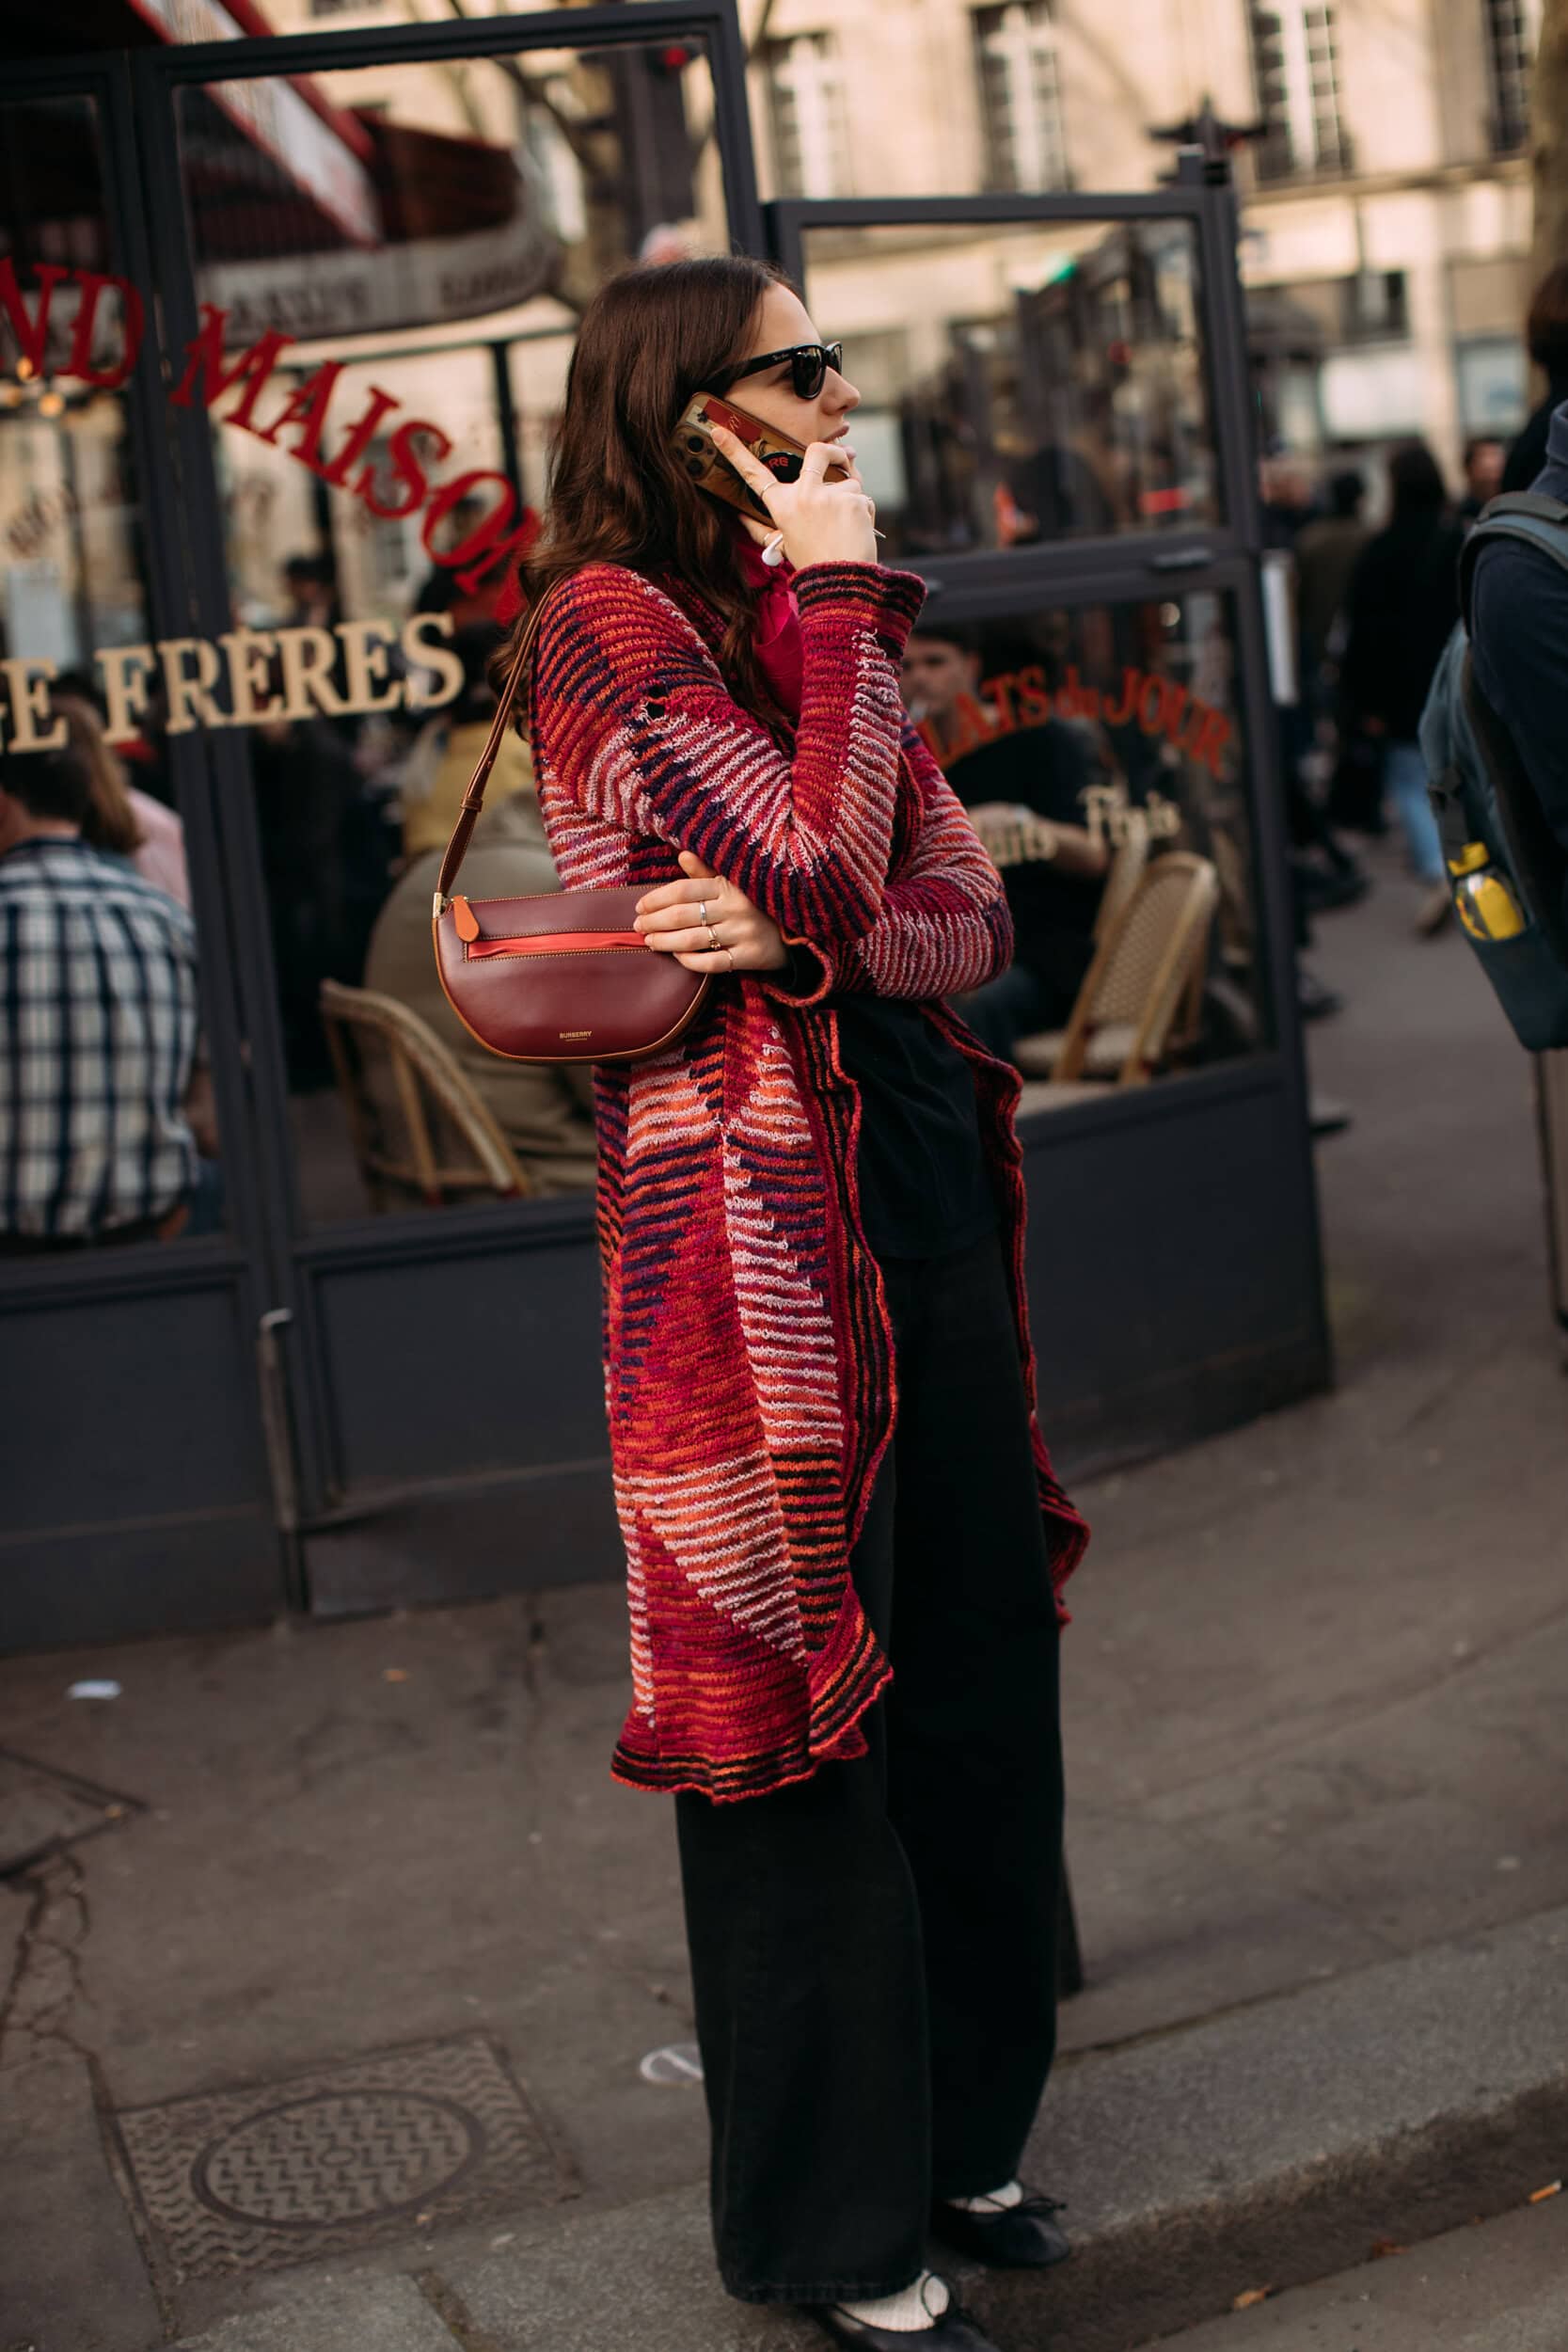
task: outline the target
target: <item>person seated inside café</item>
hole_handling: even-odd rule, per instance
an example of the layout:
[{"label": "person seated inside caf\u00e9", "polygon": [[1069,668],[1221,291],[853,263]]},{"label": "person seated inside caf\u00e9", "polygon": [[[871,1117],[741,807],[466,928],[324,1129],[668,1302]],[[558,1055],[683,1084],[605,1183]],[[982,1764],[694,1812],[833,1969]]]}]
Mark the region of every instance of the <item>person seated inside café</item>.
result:
[{"label": "person seated inside caf\u00e9", "polygon": [[38,1255],[104,1244],[169,1239],[190,1228],[192,1205],[202,1194],[202,1163],[190,1112],[198,1044],[198,942],[191,914],[119,856],[92,847],[82,834],[94,800],[91,760],[82,731],[68,733],[62,717],[60,743],[45,750],[0,750],[0,1256]]},{"label": "person seated inside caf\u00e9", "polygon": [[[465,683],[456,701],[429,723],[412,751],[404,810],[404,868],[377,917],[369,945],[365,988],[392,997],[418,1014],[447,1046],[498,1122],[538,1195],[590,1191],[595,1175],[591,1073],[584,1065],[535,1066],[503,1059],[485,1049],[462,1024],[440,988],[432,946],[431,908],[442,854],[488,732],[497,701],[486,670],[503,632],[492,623],[459,630],[451,644],[464,664]],[[528,748],[513,731],[503,740],[464,864],[461,888],[471,898],[541,895],[560,888],[539,809]],[[385,1115],[396,1116],[388,1088]]]},{"label": "person seated inside caf\u00e9", "polygon": [[104,729],[104,706],[87,673],[76,670],[54,680],[49,702],[54,714],[65,717],[71,736],[86,755],[92,778],[92,800],[82,825],[83,837],[93,847],[128,861],[141,876],[188,909],[193,905],[182,820],[177,812],[135,785],[117,751],[108,744]]},{"label": "person seated inside caf\u00e9", "polygon": [[1022,814],[1047,820],[1050,853],[1004,865],[1003,875],[1016,936],[1012,967],[956,1003],[956,1009],[992,1053],[1008,1060],[1018,1039],[1065,1025],[1094,952],[1094,929],[1109,863],[1109,846],[1086,826],[1082,794],[1098,777],[1092,742],[1083,729],[1049,715],[1042,691],[1018,691],[1006,679],[988,694],[978,634],[957,625],[917,628],[908,641],[903,661],[903,693],[908,707],[981,834]]}]

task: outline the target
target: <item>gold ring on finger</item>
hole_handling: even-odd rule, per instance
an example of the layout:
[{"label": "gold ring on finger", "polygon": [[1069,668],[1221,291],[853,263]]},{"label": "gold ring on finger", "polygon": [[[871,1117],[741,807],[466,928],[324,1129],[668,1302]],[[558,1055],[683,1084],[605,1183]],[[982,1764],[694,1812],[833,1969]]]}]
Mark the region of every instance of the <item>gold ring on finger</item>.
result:
[{"label": "gold ring on finger", "polygon": [[736,968],[735,961],[735,950],[731,948],[726,950],[728,958],[727,972],[733,974]]},{"label": "gold ring on finger", "polygon": [[707,926],[708,933],[709,948],[711,952],[716,953],[721,951],[722,945],[718,936],[715,929],[711,924]]}]

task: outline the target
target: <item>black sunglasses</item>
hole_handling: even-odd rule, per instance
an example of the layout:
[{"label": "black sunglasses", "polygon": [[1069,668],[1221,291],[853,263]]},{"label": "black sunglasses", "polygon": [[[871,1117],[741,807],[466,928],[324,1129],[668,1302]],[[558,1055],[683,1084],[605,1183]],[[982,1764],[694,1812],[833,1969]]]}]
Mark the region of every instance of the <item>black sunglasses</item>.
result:
[{"label": "black sunglasses", "polygon": [[803,343],[760,356],[724,372],[711,389],[721,394],[742,378],[761,373],[787,361],[790,366],[793,391],[800,400],[814,399],[820,393],[829,369],[841,370],[843,354],[842,341],[830,344]]}]

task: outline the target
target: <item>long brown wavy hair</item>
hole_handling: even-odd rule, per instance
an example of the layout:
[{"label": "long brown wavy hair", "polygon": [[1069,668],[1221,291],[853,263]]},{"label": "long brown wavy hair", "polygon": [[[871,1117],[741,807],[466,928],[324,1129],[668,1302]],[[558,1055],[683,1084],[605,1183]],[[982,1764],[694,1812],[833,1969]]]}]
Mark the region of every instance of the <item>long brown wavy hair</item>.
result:
[{"label": "long brown wavy hair", "polygon": [[127,857],[145,843],[145,834],[130,798],[125,769],[105,738],[103,723],[92,702],[62,681],[55,691],[53,707],[66,718],[68,742],[86,766],[91,777],[91,798],[81,823],[82,836],[91,847]]},{"label": "long brown wavy hair", "polygon": [[671,451],[673,429],[689,401],[746,355],[758,308],[772,286],[790,282],[769,264],[747,256],[710,256],[629,268],[602,286],[583,314],[568,373],[563,408],[554,440],[551,485],[542,530],[518,569],[525,610],[495,663],[494,675],[508,670],[528,612],[556,580],[594,562],[621,564],[673,587],[689,586],[726,623],[718,659],[726,682],[741,703],[770,713],[774,708],[752,647],[753,597],[740,565],[738,523],[732,510],[697,487]]}]

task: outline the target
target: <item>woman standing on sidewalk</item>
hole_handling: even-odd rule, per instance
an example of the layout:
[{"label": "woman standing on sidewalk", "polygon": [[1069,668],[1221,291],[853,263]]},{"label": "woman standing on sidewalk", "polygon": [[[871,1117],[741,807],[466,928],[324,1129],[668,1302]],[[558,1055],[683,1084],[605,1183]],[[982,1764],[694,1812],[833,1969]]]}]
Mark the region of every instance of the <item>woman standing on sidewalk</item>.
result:
[{"label": "woman standing on sidewalk", "polygon": [[[564,580],[541,620],[530,704],[542,809],[565,888],[646,885],[638,922],[651,948],[717,978],[703,1017],[666,1056],[596,1073],[608,1399],[619,1512],[629,1560],[634,1696],[613,1768],[631,1786],[673,1791],[712,2143],[714,2223],[723,2281],[741,2299],[809,2306],[840,2342],[987,2352],[925,2262],[927,2226],[986,2259],[1039,2265],[1067,2252],[1050,2205],[1013,2179],[1052,2058],[1061,1816],[1056,1597],[1086,1534],[1054,1481],[1033,1416],[1014,1073],[986,1057],[941,1000],[1000,971],[1010,945],[1001,882],[901,708],[897,665],[924,586],[878,564],[872,508],[858,477],[824,479],[858,399],[790,288],[758,262],[719,257],[630,271],[605,287],[583,318],[570,375],[545,534],[523,571],[531,600]],[[728,390],[810,450],[799,483],[781,485],[726,436],[724,453],[766,500],[770,533],[693,486],[671,447],[673,425],[693,393]]]}]

